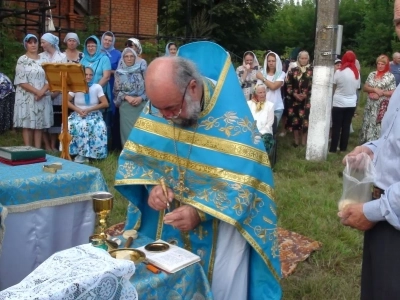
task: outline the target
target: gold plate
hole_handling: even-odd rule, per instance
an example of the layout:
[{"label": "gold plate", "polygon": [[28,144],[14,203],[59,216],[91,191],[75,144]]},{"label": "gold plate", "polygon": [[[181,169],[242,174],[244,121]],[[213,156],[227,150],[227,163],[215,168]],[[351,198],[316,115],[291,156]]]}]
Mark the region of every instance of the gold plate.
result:
[{"label": "gold plate", "polygon": [[160,242],[156,242],[148,244],[147,244],[144,249],[150,252],[163,252],[168,250],[169,249],[169,245],[165,243]]},{"label": "gold plate", "polygon": [[113,258],[117,258],[118,253],[124,255],[130,255],[130,260],[134,262],[136,264],[143,262],[146,258],[146,257],[145,253],[139,250],[132,248],[122,248],[120,249],[110,250],[109,253]]}]

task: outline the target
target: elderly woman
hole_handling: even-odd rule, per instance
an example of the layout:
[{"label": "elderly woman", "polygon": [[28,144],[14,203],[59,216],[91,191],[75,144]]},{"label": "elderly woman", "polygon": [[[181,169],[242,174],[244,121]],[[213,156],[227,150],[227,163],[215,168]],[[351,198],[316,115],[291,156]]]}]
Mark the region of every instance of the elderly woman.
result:
[{"label": "elderly woman", "polygon": [[120,108],[120,126],[122,147],[123,147],[137,119],[145,106],[146,98],[144,81],[144,77],[140,68],[140,64],[136,63],[136,54],[134,50],[126,47],[122,53],[122,58],[119,66],[115,74],[115,79],[114,92],[115,96],[114,101],[116,106]]},{"label": "elderly woman", "polygon": [[284,83],[286,74],[282,70],[282,63],[280,58],[275,52],[269,51],[265,58],[263,70],[261,78],[259,78],[266,86],[268,90],[267,93],[267,100],[274,104],[274,115],[276,116],[278,125],[284,110],[284,106],[282,97],[281,88]]},{"label": "elderly woman", "polygon": [[177,46],[174,42],[170,42],[166,45],[165,52],[165,56],[176,56],[177,54],[178,47]]},{"label": "elderly woman", "polygon": [[8,130],[12,129],[13,118],[13,114],[15,101],[15,92],[14,87],[10,79],[4,74],[0,72],[0,134]]},{"label": "elderly woman", "polygon": [[114,96],[112,92],[113,91],[115,78],[114,75],[121,57],[121,52],[114,47],[115,42],[115,38],[114,34],[110,31],[106,31],[102,36],[101,41],[102,46],[101,47],[102,52],[107,55],[110,61],[111,67],[111,72],[109,81],[109,85],[111,93],[109,100],[110,104],[110,108],[106,114],[106,122],[111,128],[111,136],[108,138],[111,138],[111,149],[120,149],[121,142],[119,136],[120,138],[119,119],[119,111],[115,106],[113,100]]},{"label": "elderly woman", "polygon": [[266,91],[266,86],[263,84],[257,84],[253,94],[251,100],[247,102],[252,113],[253,117],[256,122],[257,128],[261,135],[262,140],[267,153],[269,154],[273,147],[274,143],[273,134],[274,112],[274,106],[271,102],[266,99],[267,92]]},{"label": "elderly woman", "polygon": [[243,64],[236,69],[236,72],[244,94],[246,101],[251,100],[253,90],[257,82],[257,75],[262,77],[261,73],[259,70],[259,64],[256,56],[252,51],[248,51],[244,53],[243,60]]},{"label": "elderly woman", "polygon": [[109,85],[109,81],[111,73],[111,64],[109,59],[101,50],[101,44],[99,40],[96,36],[92,35],[86,39],[85,43],[84,52],[84,56],[80,63],[86,67],[90,67],[94,71],[93,78],[93,82],[98,84],[102,86],[104,92],[109,101],[111,98],[111,91]]},{"label": "elderly woman", "polygon": [[364,144],[366,142],[379,139],[382,119],[386,111],[390,98],[396,87],[396,83],[394,75],[390,71],[389,58],[385,55],[380,55],[376,60],[376,70],[370,73],[363,88],[363,91],[368,93],[367,102],[365,106],[364,113],[363,122],[360,134],[360,144]]},{"label": "elderly woman", "polygon": [[81,52],[77,49],[78,45],[80,45],[80,41],[78,36],[76,33],[70,32],[69,34],[68,32],[64,39],[64,43],[66,44],[67,48],[64,53],[65,53],[67,60],[67,62],[74,63],[80,63],[83,57],[83,53]]},{"label": "elderly woman", "polygon": [[307,142],[307,136],[309,123],[310,105],[312,82],[313,69],[309,62],[309,55],[307,51],[299,52],[296,64],[288,73],[286,80],[288,103],[288,113],[286,125],[286,129],[291,132],[293,132],[294,138],[293,146],[298,148],[301,139],[302,146],[305,146]]},{"label": "elderly woman", "polygon": [[139,40],[135,38],[131,38],[126,41],[125,46],[130,48],[134,50],[137,55],[135,64],[139,64],[142,72],[143,74],[147,69],[147,62],[142,57],[141,59],[142,52],[142,48],[141,44]]},{"label": "elderly woman", "polygon": [[[61,93],[57,92],[50,93],[53,100],[53,104],[54,124],[48,131],[48,135],[45,131],[43,135],[43,140],[45,145],[45,149],[49,151],[57,151],[56,144],[58,140],[58,136],[61,131],[62,115],[62,97]],[[39,54],[46,62],[53,63],[64,63],[68,61],[65,54],[60,52],[59,45],[59,38],[51,33],[45,33],[41,38],[41,45],[44,51]]]},{"label": "elderly woman", "polygon": [[70,92],[68,107],[74,111],[68,118],[68,122],[69,132],[72,137],[69,150],[71,155],[76,155],[74,161],[78,163],[87,163],[89,158],[98,159],[102,159],[107,157],[107,129],[100,110],[108,107],[109,105],[101,86],[93,83],[93,70],[89,67],[85,67],[85,79],[89,87],[89,93],[87,94],[80,92],[74,93]]},{"label": "elderly woman", "polygon": [[334,83],[333,88],[332,126],[331,142],[329,152],[336,152],[340,139],[340,151],[346,151],[348,143],[352,118],[356,109],[357,95],[357,91],[360,87],[360,74],[355,64],[356,56],[353,51],[347,51],[343,56],[340,68],[335,72],[333,82]]},{"label": "elderly woman", "polygon": [[23,40],[23,44],[26,50],[26,54],[22,55],[17,62],[14,84],[16,85],[16,91],[14,111],[14,128],[22,128],[23,141],[25,146],[34,146],[37,148],[41,148],[43,129],[50,128],[53,124],[53,110],[51,100],[48,92],[48,84],[45,77],[45,73],[41,65],[45,60],[38,53],[38,38],[32,34],[28,34]]}]

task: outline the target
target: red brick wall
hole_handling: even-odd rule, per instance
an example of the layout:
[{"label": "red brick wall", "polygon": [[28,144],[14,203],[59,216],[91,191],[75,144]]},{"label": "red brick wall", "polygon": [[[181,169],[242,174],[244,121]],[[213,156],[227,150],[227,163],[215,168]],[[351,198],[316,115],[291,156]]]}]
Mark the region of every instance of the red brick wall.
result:
[{"label": "red brick wall", "polygon": [[139,26],[139,34],[150,35],[155,35],[157,30],[157,23],[158,5],[158,1],[156,0],[148,0],[144,1],[141,1],[140,5]]},{"label": "red brick wall", "polygon": [[[158,1],[154,0],[92,0],[92,16],[99,15],[101,22],[100,31],[112,31],[122,38],[130,37],[149,38],[156,35],[157,25]],[[54,17],[54,26],[62,28],[60,38],[62,40],[67,29],[74,30],[82,29],[86,27],[83,16],[78,16],[72,25],[68,16],[70,12],[70,4],[72,0],[51,0],[51,3],[56,3],[57,7],[51,11]],[[20,6],[22,10],[26,7],[23,3],[10,0],[3,3],[14,6]],[[39,28],[31,25],[27,32],[38,34]],[[40,6],[36,3],[27,3],[27,9],[34,9]],[[38,16],[27,16],[28,18],[38,20]],[[18,23],[23,23],[23,20],[19,20]],[[62,18],[57,18],[59,16]]]}]

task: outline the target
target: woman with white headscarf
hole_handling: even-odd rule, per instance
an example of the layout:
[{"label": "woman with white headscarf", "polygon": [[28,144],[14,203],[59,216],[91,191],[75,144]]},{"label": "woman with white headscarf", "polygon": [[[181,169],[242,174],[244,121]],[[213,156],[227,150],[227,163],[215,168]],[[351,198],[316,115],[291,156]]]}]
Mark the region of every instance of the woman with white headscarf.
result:
[{"label": "woman with white headscarf", "polygon": [[[57,92],[52,92],[51,97],[53,101],[54,125],[48,130],[48,134],[46,133],[43,134],[43,141],[45,145],[45,149],[49,151],[58,151],[56,145],[58,140],[58,136],[61,131],[62,117],[62,97],[61,93]],[[43,59],[45,61],[51,63],[66,63],[67,61],[66,55],[60,51],[59,46],[59,38],[51,33],[45,33],[41,38],[41,46],[43,49],[45,51],[39,54]]]},{"label": "woman with white headscarf", "polygon": [[270,51],[266,55],[263,68],[262,77],[257,77],[267,86],[267,100],[274,104],[274,115],[276,116],[278,125],[284,110],[284,106],[281,92],[281,88],[284,83],[286,74],[282,70],[282,63],[280,57],[274,52]]},{"label": "woman with white headscarf", "polygon": [[116,71],[115,75],[114,96],[114,100],[116,107],[119,107],[120,117],[120,122],[121,142],[123,147],[137,119],[145,106],[147,98],[145,91],[144,76],[140,68],[140,64],[136,62],[136,52],[130,48],[125,48],[122,54],[122,58]]},{"label": "woman with white headscarf", "polygon": [[166,46],[165,51],[165,56],[176,56],[177,54],[178,49],[177,45],[173,42],[169,42]]},{"label": "woman with white headscarf", "polygon": [[251,100],[253,90],[257,82],[257,73],[262,76],[259,70],[259,63],[255,54],[251,51],[245,51],[243,58],[243,64],[236,69],[236,72],[244,94],[245,98],[247,101]]},{"label": "woman with white headscarf", "polygon": [[67,45],[67,49],[64,52],[67,58],[67,62],[74,63],[79,63],[83,57],[83,53],[81,52],[77,49],[78,45],[80,45],[80,41],[78,35],[75,33],[71,32],[66,35],[64,39],[64,43]]}]

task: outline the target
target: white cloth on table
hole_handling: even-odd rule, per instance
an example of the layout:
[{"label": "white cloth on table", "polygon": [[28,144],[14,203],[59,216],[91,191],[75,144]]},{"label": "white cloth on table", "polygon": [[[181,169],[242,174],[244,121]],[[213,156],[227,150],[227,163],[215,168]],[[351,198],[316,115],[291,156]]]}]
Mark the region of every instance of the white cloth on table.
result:
[{"label": "white cloth on table", "polygon": [[136,290],[129,280],[135,271],[135,266],[133,262],[126,260],[118,260],[111,257],[106,251],[93,247],[90,243],[80,246],[68,249],[54,254],[29,275],[18,284],[0,292],[0,300],[11,299],[52,299],[56,300],[67,299],[98,299],[96,300],[126,299],[133,300],[138,298]]},{"label": "white cloth on table", "polygon": [[215,300],[229,300],[234,299],[247,300],[247,292],[250,246],[233,225],[220,221],[218,229],[218,234],[215,261],[211,288]]}]

